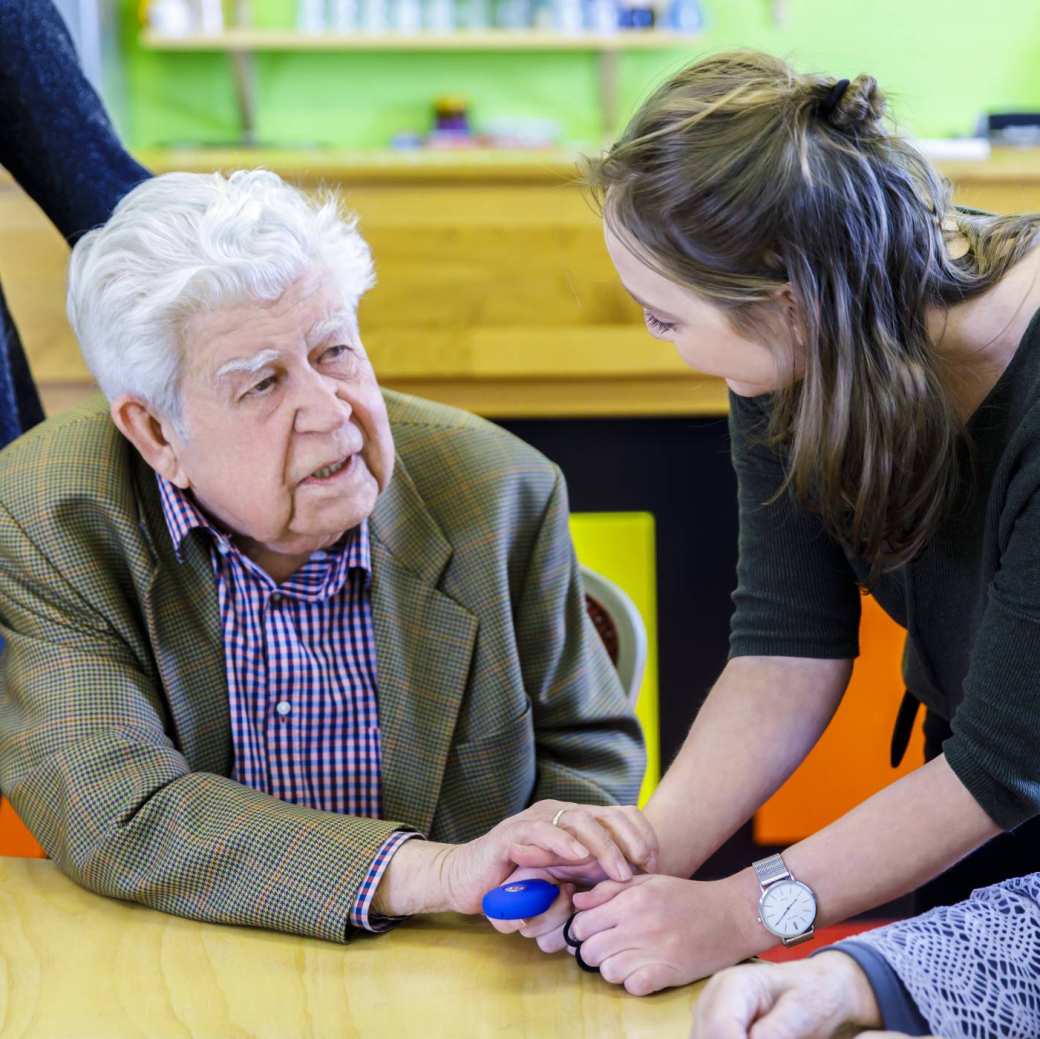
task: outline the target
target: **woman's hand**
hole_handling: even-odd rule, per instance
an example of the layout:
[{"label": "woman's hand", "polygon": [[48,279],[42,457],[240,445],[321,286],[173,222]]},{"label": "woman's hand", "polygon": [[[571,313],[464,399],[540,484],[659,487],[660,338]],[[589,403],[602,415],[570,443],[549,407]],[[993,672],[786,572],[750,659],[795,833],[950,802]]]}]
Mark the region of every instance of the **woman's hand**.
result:
[{"label": "woman's hand", "polygon": [[[879,1009],[868,979],[855,961],[844,953],[833,951],[808,959],[781,964],[747,964],[721,971],[708,982],[696,1004],[691,1039],[829,1039],[837,1034],[859,1034],[861,1029],[879,1027],[882,1023]],[[867,1033],[890,1036],[895,1033]]]},{"label": "woman's hand", "polygon": [[625,884],[607,880],[591,891],[576,893],[572,901],[579,912],[570,928],[571,936],[581,942],[581,956],[586,964],[599,967],[602,977],[610,983],[621,984],[633,995],[643,995],[668,987],[685,985],[771,946],[770,936],[755,921],[755,898],[742,886],[740,873],[723,881],[697,882],[664,875],[637,876]]}]

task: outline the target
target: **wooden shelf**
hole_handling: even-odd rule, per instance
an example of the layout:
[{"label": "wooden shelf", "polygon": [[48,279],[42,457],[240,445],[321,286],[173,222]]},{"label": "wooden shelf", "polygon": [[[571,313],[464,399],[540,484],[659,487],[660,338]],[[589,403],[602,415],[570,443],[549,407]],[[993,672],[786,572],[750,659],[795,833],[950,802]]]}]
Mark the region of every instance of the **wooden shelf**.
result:
[{"label": "wooden shelf", "polygon": [[395,33],[365,34],[318,33],[308,34],[292,31],[249,29],[230,29],[218,34],[194,34],[175,36],[144,30],[140,38],[141,45],[149,49],[169,51],[219,51],[223,52],[395,50],[400,51],[465,51],[469,50],[522,51],[591,51],[595,52],[681,48],[696,40],[696,36],[657,30],[629,30],[611,34],[564,34],[544,31],[516,30],[459,31],[445,34],[426,32],[409,35]]},{"label": "wooden shelf", "polygon": [[531,30],[458,31],[442,34],[423,32],[412,35],[388,33],[374,34],[321,32],[312,34],[270,29],[230,28],[220,33],[171,35],[144,29],[140,36],[141,46],[155,51],[178,52],[220,52],[228,54],[232,62],[243,144],[255,144],[256,70],[253,63],[256,52],[356,52],[360,51],[439,52],[586,52],[598,55],[600,105],[604,139],[612,137],[617,127],[618,62],[620,53],[631,50],[674,49],[689,46],[698,36],[658,30],[624,30],[609,34],[581,33],[568,34]]}]

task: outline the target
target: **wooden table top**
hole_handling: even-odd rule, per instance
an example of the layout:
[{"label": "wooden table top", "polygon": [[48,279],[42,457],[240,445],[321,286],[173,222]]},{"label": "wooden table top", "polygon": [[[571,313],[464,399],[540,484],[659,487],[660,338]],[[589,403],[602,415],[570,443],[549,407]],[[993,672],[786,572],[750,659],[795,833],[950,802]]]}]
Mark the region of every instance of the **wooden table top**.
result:
[{"label": "wooden table top", "polygon": [[697,986],[640,999],[579,970],[565,953],[547,956],[519,936],[500,936],[479,918],[441,916],[413,920],[382,936],[358,939],[345,946],[257,930],[202,924],[91,894],[64,877],[52,862],[0,857],[0,1038],[5,1039],[119,1039],[123,1037],[223,1039],[321,1037],[494,1036],[583,1039],[687,1036]]}]

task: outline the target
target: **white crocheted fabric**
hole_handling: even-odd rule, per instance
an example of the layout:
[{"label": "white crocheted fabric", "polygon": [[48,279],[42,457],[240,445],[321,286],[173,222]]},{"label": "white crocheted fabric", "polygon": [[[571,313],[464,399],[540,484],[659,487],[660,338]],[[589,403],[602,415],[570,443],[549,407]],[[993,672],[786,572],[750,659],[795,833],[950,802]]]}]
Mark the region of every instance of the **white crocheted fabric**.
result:
[{"label": "white crocheted fabric", "polygon": [[935,1035],[948,1039],[1040,1039],[1040,872],[974,891],[968,900],[951,907],[939,907],[920,916],[854,937],[856,941],[871,945],[887,960],[903,982]]}]

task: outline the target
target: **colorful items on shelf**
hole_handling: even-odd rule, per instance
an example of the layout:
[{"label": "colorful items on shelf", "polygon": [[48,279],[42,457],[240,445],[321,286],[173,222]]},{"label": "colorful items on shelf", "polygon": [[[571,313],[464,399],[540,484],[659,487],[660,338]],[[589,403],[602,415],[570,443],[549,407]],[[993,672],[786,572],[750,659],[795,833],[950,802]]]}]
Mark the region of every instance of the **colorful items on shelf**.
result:
[{"label": "colorful items on shelf", "polygon": [[[490,29],[555,32],[564,35],[596,34],[605,35],[617,32],[646,30],[658,27],[685,34],[698,33],[705,25],[701,0],[296,0],[296,30],[305,35],[328,33],[395,34],[410,36],[425,32],[442,36],[459,31],[484,31]],[[147,0],[147,20],[153,30],[165,36],[183,36],[195,33],[218,35],[225,27],[223,0]]]},{"label": "colorful items on shelf", "polygon": [[391,137],[391,147],[396,150],[414,150],[426,148],[434,150],[495,149],[523,150],[556,148],[560,140],[560,126],[554,120],[501,118],[487,122],[480,132],[475,132],[471,124],[467,101],[460,96],[441,96],[434,103],[434,126],[427,135],[412,131],[402,131]]}]

